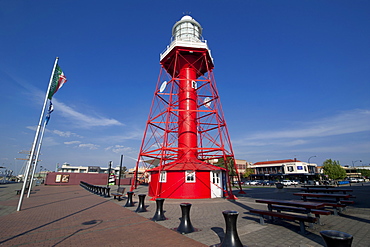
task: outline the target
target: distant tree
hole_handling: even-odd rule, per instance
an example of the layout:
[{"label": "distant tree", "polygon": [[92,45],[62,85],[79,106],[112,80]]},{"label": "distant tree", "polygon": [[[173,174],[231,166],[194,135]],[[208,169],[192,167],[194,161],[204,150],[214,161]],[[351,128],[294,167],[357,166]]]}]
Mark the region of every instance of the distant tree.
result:
[{"label": "distant tree", "polygon": [[127,170],[127,168],[128,167],[124,166],[122,167],[121,168],[121,178],[125,178],[126,177],[125,174]]},{"label": "distant tree", "polygon": [[370,177],[370,170],[366,169],[358,169],[358,172],[360,172],[362,176],[369,177]]},{"label": "distant tree", "polygon": [[229,170],[229,175],[231,176],[235,176],[236,174],[235,168],[234,165],[234,159],[232,157],[228,157],[227,156],[226,163],[224,158],[219,158],[217,163],[213,164],[220,167],[225,168]]},{"label": "distant tree", "polygon": [[246,170],[243,175],[244,178],[248,178],[251,174],[254,174],[254,170],[251,168],[246,168]]},{"label": "distant tree", "polygon": [[328,178],[337,180],[338,179],[342,179],[346,177],[346,173],[345,169],[341,167],[339,161],[334,161],[330,159],[328,159],[323,162],[323,170],[325,175],[328,175]]},{"label": "distant tree", "polygon": [[229,173],[229,177],[231,182],[233,183],[234,181],[234,176],[236,176],[236,173],[234,165],[234,159],[231,157],[226,157],[226,163],[224,158],[219,158],[217,163],[213,164],[215,165],[224,168],[228,169]]}]

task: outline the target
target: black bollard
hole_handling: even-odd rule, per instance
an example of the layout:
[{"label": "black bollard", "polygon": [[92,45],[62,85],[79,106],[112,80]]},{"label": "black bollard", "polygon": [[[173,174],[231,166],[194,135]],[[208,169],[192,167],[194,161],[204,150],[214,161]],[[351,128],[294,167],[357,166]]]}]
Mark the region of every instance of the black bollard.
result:
[{"label": "black bollard", "polygon": [[353,236],[347,233],[333,230],[324,230],[326,231],[321,231],[320,233],[325,242],[327,247],[351,247],[352,242],[353,240]]},{"label": "black bollard", "polygon": [[146,210],[144,202],[145,202],[145,198],[146,194],[140,194],[138,195],[139,199],[139,203],[137,209],[134,211],[138,213],[142,212],[146,212],[148,210]]},{"label": "black bollard", "polygon": [[156,212],[152,219],[150,220],[155,221],[161,221],[166,220],[166,216],[165,218],[163,208],[164,199],[162,198],[156,198]]},{"label": "black bollard", "polygon": [[133,203],[132,197],[134,193],[135,192],[129,191],[127,193],[127,197],[128,197],[127,201],[124,207],[133,207],[134,205],[134,201]]},{"label": "black bollard", "polygon": [[187,203],[181,203],[180,205],[182,213],[182,216],[181,221],[179,226],[176,230],[182,234],[185,234],[190,233],[195,231],[191,223],[190,218],[190,209],[192,205],[193,204]]},{"label": "black bollard", "polygon": [[110,197],[110,187],[106,187],[108,188],[105,188],[105,193],[104,197]]},{"label": "black bollard", "polygon": [[237,218],[239,213],[236,211],[227,210],[222,212],[225,220],[226,226],[225,236],[224,237],[219,247],[243,247],[243,245],[240,240],[238,234],[236,225],[237,221]]}]

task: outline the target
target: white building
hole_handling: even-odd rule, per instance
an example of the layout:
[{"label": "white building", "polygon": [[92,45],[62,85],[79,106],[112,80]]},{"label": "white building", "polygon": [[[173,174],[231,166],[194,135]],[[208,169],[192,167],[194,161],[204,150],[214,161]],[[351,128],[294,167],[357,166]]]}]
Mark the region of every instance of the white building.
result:
[{"label": "white building", "polygon": [[274,180],[279,179],[279,180],[283,179],[300,180],[301,182],[313,179],[318,173],[316,164],[303,162],[296,159],[289,159],[287,160],[280,160],[259,162],[255,163],[250,167],[254,169],[254,174],[250,175],[256,179],[263,179]]}]

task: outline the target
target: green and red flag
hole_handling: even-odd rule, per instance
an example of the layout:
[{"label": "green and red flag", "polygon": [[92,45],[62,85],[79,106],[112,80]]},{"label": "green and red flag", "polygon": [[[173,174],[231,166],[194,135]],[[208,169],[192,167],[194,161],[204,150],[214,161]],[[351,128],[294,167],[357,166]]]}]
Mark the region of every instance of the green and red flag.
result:
[{"label": "green and red flag", "polygon": [[60,65],[57,65],[54,72],[52,81],[50,87],[49,93],[48,95],[48,99],[51,100],[53,96],[63,85],[67,80],[63,72],[59,66]]}]

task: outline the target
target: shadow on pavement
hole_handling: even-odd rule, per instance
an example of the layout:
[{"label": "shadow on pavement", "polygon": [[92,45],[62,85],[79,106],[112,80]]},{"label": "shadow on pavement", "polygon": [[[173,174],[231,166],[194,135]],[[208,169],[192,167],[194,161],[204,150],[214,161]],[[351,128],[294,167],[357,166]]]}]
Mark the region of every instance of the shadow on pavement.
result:
[{"label": "shadow on pavement", "polygon": [[65,216],[58,219],[54,220],[50,222],[39,226],[24,232],[9,238],[2,241],[0,241],[0,244],[2,244],[19,237],[32,232],[36,230],[38,230],[44,227],[58,222],[62,220],[76,215],[82,212],[90,209],[105,203],[107,203],[110,201],[104,201],[99,203],[83,209],[71,214]]},{"label": "shadow on pavement", "polygon": [[68,236],[64,238],[60,241],[56,243],[53,245],[52,245],[53,247],[58,245],[66,240],[71,237],[72,237],[77,234],[81,232],[92,228],[97,226],[103,222],[103,220],[93,220],[85,222],[82,223],[83,227],[85,225],[91,225],[88,227],[79,229],[73,233]]}]

